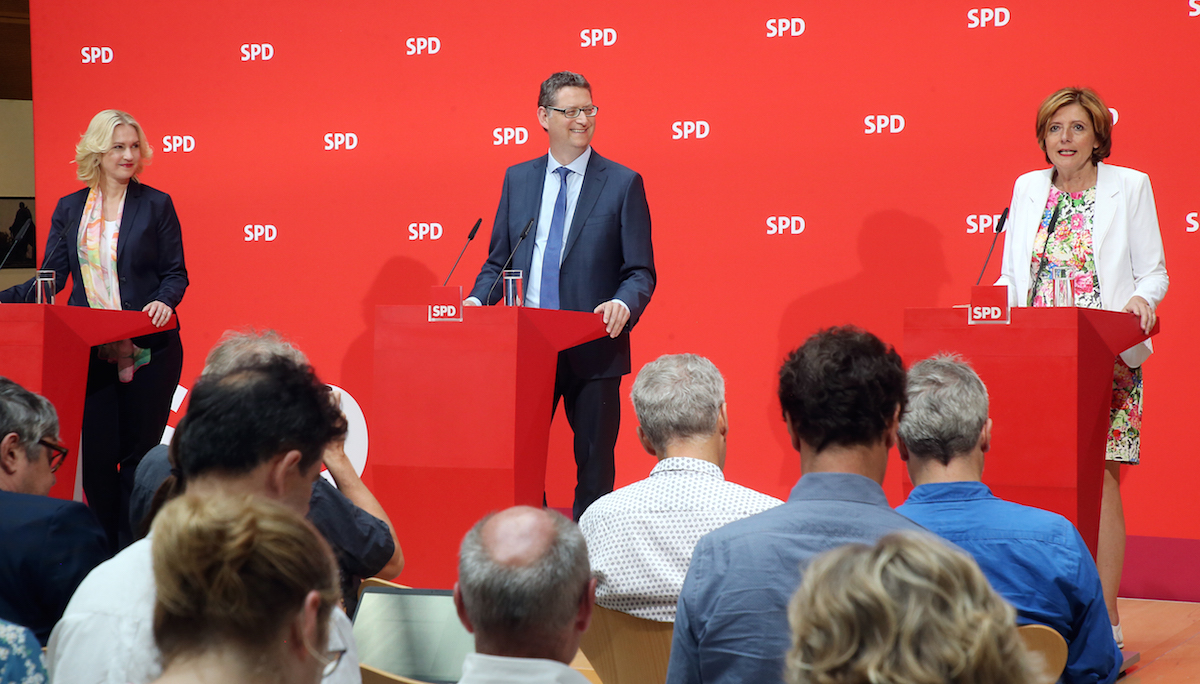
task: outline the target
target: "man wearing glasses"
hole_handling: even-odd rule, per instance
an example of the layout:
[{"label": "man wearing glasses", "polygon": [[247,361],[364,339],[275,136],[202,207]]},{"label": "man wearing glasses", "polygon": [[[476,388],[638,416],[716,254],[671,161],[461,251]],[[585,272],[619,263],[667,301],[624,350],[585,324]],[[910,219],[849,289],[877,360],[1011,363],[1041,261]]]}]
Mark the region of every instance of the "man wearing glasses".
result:
[{"label": "man wearing glasses", "polygon": [[68,453],[58,440],[58,421],[56,411],[49,401],[0,376],[0,618],[30,628],[43,646],[76,588],[92,569],[107,558],[107,539],[93,513],[84,504],[48,497],[55,480],[55,473]]},{"label": "man wearing glasses", "polygon": [[[502,296],[495,284],[504,268],[518,269],[523,273],[524,306],[603,313],[608,336],[570,349],[559,354],[554,405],[563,398],[567,416],[573,430],[577,475],[573,514],[576,521],[593,501],[612,490],[615,477],[613,453],[618,433],[621,377],[630,372],[629,330],[637,323],[656,286],[649,212],[641,176],[628,168],[604,158],[591,148],[599,108],[593,103],[590,83],[580,74],[565,71],[551,75],[541,86],[536,117],[549,136],[549,154],[507,169],[488,254],[466,305],[495,304]],[[520,237],[532,219],[534,227],[523,241]]]}]

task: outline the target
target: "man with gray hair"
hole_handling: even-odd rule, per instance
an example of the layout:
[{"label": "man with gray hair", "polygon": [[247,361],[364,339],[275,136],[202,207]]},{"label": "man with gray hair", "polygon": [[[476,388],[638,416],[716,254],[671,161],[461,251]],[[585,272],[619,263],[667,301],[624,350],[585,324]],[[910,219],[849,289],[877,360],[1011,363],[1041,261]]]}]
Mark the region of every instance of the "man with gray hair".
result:
[{"label": "man with gray hair", "polygon": [[[395,578],[403,570],[404,558],[393,524],[378,500],[361,480],[345,452],[343,441],[338,440],[327,447],[323,455],[323,463],[336,487],[321,477],[314,483],[307,516],[331,546],[338,562],[340,581],[346,612],[353,616],[357,602],[359,584],[367,577]],[[239,368],[258,365],[280,357],[302,365],[308,363],[307,356],[275,330],[228,330],[207,355],[201,377],[221,376]],[[137,469],[130,507],[133,529],[149,531],[150,521],[147,516],[156,493],[171,473],[167,445],[157,445],[143,458]]]},{"label": "man with gray hair", "polygon": [[460,547],[459,578],[454,587],[454,601],[460,619],[466,629],[474,635],[476,652],[465,657],[461,684],[585,684],[589,680],[569,667],[579,648],[580,641],[590,622],[595,598],[595,580],[590,577],[586,544],[576,525],[555,511],[518,506],[484,517],[465,536]]},{"label": "man with gray hair", "polygon": [[90,571],[108,557],[107,538],[94,514],[85,505],[48,496],[56,480],[55,472],[68,454],[59,441],[59,423],[55,409],[47,399],[29,391],[9,379],[0,377],[0,541],[0,618],[30,628],[44,646],[74,591]]},{"label": "man with gray hair", "polygon": [[899,426],[899,452],[916,487],[897,511],[972,554],[994,588],[1017,609],[1019,622],[1044,624],[1057,630],[1068,643],[1068,661],[1061,681],[1067,684],[1114,682],[1123,659],[1114,640],[1096,566],[1079,533],[1070,522],[1058,514],[998,499],[982,481],[985,455],[990,450],[992,421],[988,416],[988,394],[982,380],[968,364],[954,356],[936,356],[913,365],[908,374],[907,405]]},{"label": "man with gray hair", "polygon": [[725,480],[723,472],[727,448],[728,417],[723,378],[711,360],[692,354],[664,355],[641,368],[630,394],[639,423],[636,433],[645,451],[659,460],[648,477],[598,499],[580,518],[580,528],[587,540],[592,572],[597,579],[596,604],[654,621],[674,622],[678,597],[696,544],[702,536],[726,524],[782,504],[780,500]]}]

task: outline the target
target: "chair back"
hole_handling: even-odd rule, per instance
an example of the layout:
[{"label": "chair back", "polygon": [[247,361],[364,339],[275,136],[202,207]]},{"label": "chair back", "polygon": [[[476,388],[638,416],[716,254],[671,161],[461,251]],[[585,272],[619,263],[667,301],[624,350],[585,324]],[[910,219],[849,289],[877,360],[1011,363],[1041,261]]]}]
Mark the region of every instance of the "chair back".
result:
[{"label": "chair back", "polygon": [[661,684],[665,683],[673,632],[673,623],[647,620],[595,605],[590,627],[581,640],[581,649],[604,684]]},{"label": "chair back", "polygon": [[1031,624],[1018,627],[1018,631],[1023,640],[1028,651],[1041,655],[1039,684],[1055,684],[1064,671],[1068,656],[1068,648],[1065,639],[1055,630],[1047,626],[1038,624]]}]

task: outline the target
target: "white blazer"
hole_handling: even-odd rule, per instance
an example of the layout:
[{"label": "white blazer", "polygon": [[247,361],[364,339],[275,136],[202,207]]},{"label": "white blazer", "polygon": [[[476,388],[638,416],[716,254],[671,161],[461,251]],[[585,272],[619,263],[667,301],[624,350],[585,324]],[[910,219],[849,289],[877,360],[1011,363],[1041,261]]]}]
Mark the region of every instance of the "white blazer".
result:
[{"label": "white blazer", "polygon": [[[1133,296],[1141,296],[1155,309],[1166,294],[1169,283],[1153,194],[1149,177],[1144,173],[1131,169],[1099,163],[1093,221],[1093,255],[1098,274],[1102,308],[1119,312]],[[1010,306],[1026,306],[1030,285],[1030,267],[1035,239],[1050,192],[1052,168],[1023,174],[1015,183],[1005,241],[1001,274],[995,285],[1007,285]],[[1147,340],[1123,352],[1120,357],[1131,367],[1139,367],[1152,352],[1151,341]]]}]

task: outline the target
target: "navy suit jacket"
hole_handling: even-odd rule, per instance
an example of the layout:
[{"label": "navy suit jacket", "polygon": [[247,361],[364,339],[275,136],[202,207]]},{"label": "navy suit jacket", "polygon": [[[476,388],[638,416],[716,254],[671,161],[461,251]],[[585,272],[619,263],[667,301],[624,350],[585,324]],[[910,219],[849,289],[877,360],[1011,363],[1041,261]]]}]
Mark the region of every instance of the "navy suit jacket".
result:
[{"label": "navy suit jacket", "polygon": [[[176,310],[183,297],[188,283],[179,221],[169,195],[138,182],[131,182],[128,187],[119,232],[117,251],[117,266],[123,309],[140,311],[151,301],[160,301]],[[64,288],[67,275],[71,276],[73,284],[68,304],[78,306],[89,306],[82,281],[78,255],[79,226],[88,194],[87,187],[60,199],[52,216],[51,229],[47,239],[45,268],[56,271],[56,290]],[[32,280],[0,292],[0,302],[32,302]]]},{"label": "navy suit jacket", "polygon": [[[600,156],[593,148],[562,256],[559,283],[561,309],[591,312],[601,303],[617,298],[629,306],[631,317],[623,333],[616,339],[606,337],[563,352],[575,376],[586,379],[617,377],[630,372],[629,333],[648,304],[656,284],[649,211],[641,176],[630,169]],[[539,216],[548,155],[508,168],[491,237],[488,257],[470,294],[487,305],[500,300],[501,288],[492,286],[527,223]],[[510,268],[519,269],[528,278],[533,258],[535,226],[515,252]]]},{"label": "navy suit jacket", "polygon": [[94,567],[108,558],[107,537],[92,512],[81,503],[48,497],[0,491],[0,618],[29,627],[43,646],[79,584]]}]

